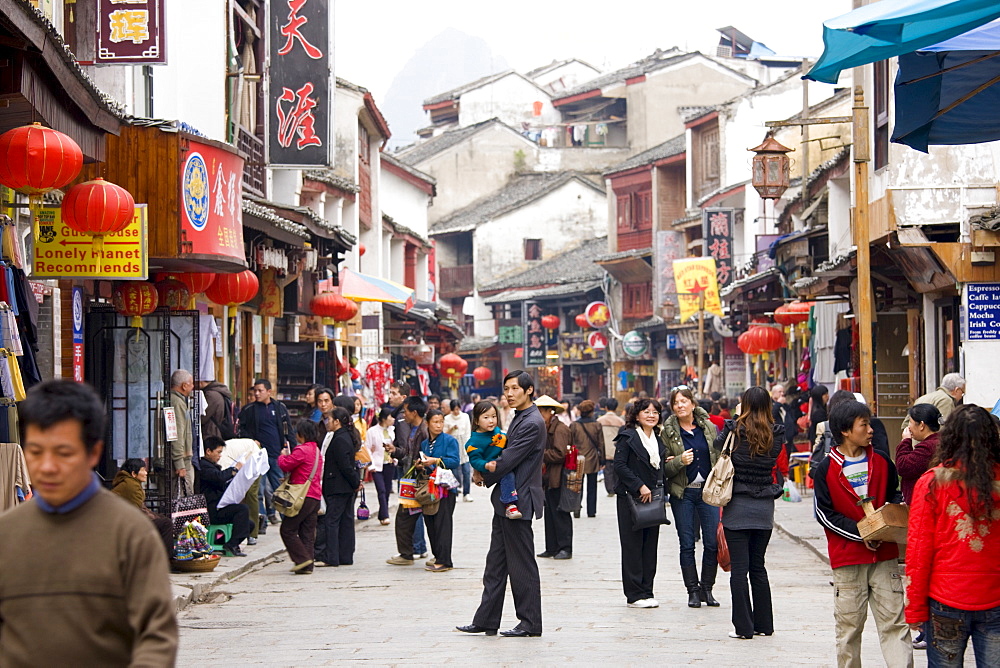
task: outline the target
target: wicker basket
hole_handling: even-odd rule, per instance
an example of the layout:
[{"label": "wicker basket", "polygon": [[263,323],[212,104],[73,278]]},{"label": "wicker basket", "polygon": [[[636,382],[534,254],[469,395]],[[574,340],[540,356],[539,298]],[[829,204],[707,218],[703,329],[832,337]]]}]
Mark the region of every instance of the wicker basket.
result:
[{"label": "wicker basket", "polygon": [[908,507],[904,505],[888,503],[875,510],[870,499],[862,502],[863,507],[866,517],[857,523],[862,540],[886,541],[905,544],[907,540]]},{"label": "wicker basket", "polygon": [[174,570],[181,572],[209,572],[214,570],[221,560],[220,555],[212,555],[204,558],[189,560],[181,560],[171,559],[171,565]]}]

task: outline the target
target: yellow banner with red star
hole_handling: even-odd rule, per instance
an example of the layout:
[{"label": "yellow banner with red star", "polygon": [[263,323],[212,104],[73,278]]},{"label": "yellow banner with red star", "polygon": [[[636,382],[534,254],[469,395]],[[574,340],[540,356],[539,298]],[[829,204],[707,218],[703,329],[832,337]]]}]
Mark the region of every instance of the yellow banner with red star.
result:
[{"label": "yellow banner with red star", "polygon": [[704,293],[704,310],[709,313],[723,316],[720,298],[716,270],[716,264],[714,258],[694,258],[678,259],[673,261],[673,271],[677,290],[680,313],[680,320],[683,324],[700,310],[702,294]]}]

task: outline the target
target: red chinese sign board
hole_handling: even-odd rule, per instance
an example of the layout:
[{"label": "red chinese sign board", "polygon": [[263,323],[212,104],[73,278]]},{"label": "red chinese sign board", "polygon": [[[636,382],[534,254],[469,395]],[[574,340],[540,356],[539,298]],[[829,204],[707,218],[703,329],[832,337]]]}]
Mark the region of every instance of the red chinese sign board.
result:
[{"label": "red chinese sign board", "polygon": [[330,161],[333,93],[332,86],[330,47],[331,36],[329,0],[270,0],[271,45],[268,94],[268,137],[267,146],[268,162],[273,165],[303,167],[328,165]]},{"label": "red chinese sign board", "polygon": [[95,62],[99,64],[166,64],[166,48],[164,10],[165,0],[98,0],[97,23],[97,39]]},{"label": "red chinese sign board", "polygon": [[201,255],[219,255],[245,259],[242,229],[242,178],[244,159],[237,154],[212,144],[191,139],[187,141],[187,151],[182,154],[180,187],[182,254]]},{"label": "red chinese sign board", "polygon": [[730,208],[721,209],[705,209],[703,213],[704,235],[706,242],[707,255],[715,260],[718,285],[720,289],[730,284],[733,279],[732,237],[735,219],[735,210]]}]

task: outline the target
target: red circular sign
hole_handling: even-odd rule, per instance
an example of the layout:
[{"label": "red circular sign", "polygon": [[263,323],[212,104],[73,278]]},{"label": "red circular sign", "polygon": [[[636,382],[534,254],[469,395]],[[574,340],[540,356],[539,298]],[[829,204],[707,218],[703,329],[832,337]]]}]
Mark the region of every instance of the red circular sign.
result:
[{"label": "red circular sign", "polygon": [[595,350],[602,350],[606,348],[608,343],[606,336],[601,332],[591,332],[587,338],[588,345]]},{"label": "red circular sign", "polygon": [[591,327],[598,329],[606,327],[609,323],[610,319],[610,312],[607,304],[601,301],[596,301],[590,303],[586,308],[584,313],[588,322]]}]

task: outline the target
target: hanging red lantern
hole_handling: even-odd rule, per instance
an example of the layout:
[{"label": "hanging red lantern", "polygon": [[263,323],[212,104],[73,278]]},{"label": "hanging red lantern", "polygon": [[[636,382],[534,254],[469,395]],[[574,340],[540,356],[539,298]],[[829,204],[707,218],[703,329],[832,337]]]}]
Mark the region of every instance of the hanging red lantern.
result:
[{"label": "hanging red lantern", "polygon": [[756,341],[750,330],[748,330],[740,335],[737,340],[737,345],[742,352],[749,355],[756,356],[761,352],[757,345]]},{"label": "hanging red lantern", "polygon": [[582,329],[587,329],[591,326],[587,318],[586,314],[582,313],[575,316],[574,320],[578,327]]},{"label": "hanging red lantern", "polygon": [[217,274],[211,273],[195,273],[185,272],[170,275],[171,277],[184,283],[192,296],[206,292],[215,280]]},{"label": "hanging red lantern", "polygon": [[792,322],[789,324],[795,324],[804,323],[809,320],[812,303],[810,302],[794,301],[787,305],[788,311],[792,317]]},{"label": "hanging red lantern", "polygon": [[350,300],[337,293],[331,292],[324,292],[314,297],[310,304],[310,310],[316,315],[332,319],[337,322],[347,322],[354,318],[360,308],[357,303]]},{"label": "hanging red lantern", "polygon": [[473,371],[473,376],[476,381],[480,383],[484,383],[488,381],[492,378],[492,372],[490,368],[483,366],[478,366]]},{"label": "hanging red lantern", "polygon": [[366,251],[366,246],[363,244],[359,244],[358,247],[358,253],[359,257],[365,255]]},{"label": "hanging red lantern", "polygon": [[94,237],[96,244],[100,247],[104,236],[123,230],[133,220],[135,205],[132,195],[126,189],[100,178],[73,186],[68,190],[61,205],[62,219],[68,227],[79,233]]},{"label": "hanging red lantern", "polygon": [[756,345],[760,352],[765,353],[773,352],[784,346],[786,341],[783,333],[778,328],[763,326],[759,326],[750,328],[750,333],[754,338]]},{"label": "hanging red lantern", "polygon": [[145,281],[119,281],[114,284],[112,296],[112,302],[114,307],[119,314],[131,318],[130,327],[142,328],[142,317],[150,314],[155,311],[158,305],[158,292],[154,285]]},{"label": "hanging red lantern", "polygon": [[541,323],[545,329],[551,330],[555,330],[559,328],[561,322],[559,317],[555,315],[546,315],[541,318]]},{"label": "hanging red lantern", "polygon": [[53,189],[64,187],[77,178],[83,165],[82,151],[75,141],[66,134],[43,126],[39,123],[11,129],[0,136],[0,184],[28,195],[39,195]]},{"label": "hanging red lantern", "polygon": [[784,326],[790,326],[797,322],[794,315],[790,311],[790,305],[786,304],[783,304],[776,309],[774,313],[774,320],[775,322]]},{"label": "hanging red lantern", "polygon": [[163,306],[173,311],[178,311],[187,309],[190,301],[190,294],[186,285],[178,280],[171,278],[167,278],[156,282],[155,286],[158,294],[158,302],[159,306]]},{"label": "hanging red lantern", "polygon": [[217,304],[229,307],[229,317],[235,317],[238,305],[251,301],[257,294],[259,289],[259,281],[255,274],[248,269],[238,273],[218,274],[213,282],[205,292],[206,297]]},{"label": "hanging red lantern", "polygon": [[442,356],[439,361],[439,367],[443,376],[448,379],[449,384],[456,385],[458,380],[464,375],[468,368],[468,362],[459,356],[453,353],[449,353]]}]

